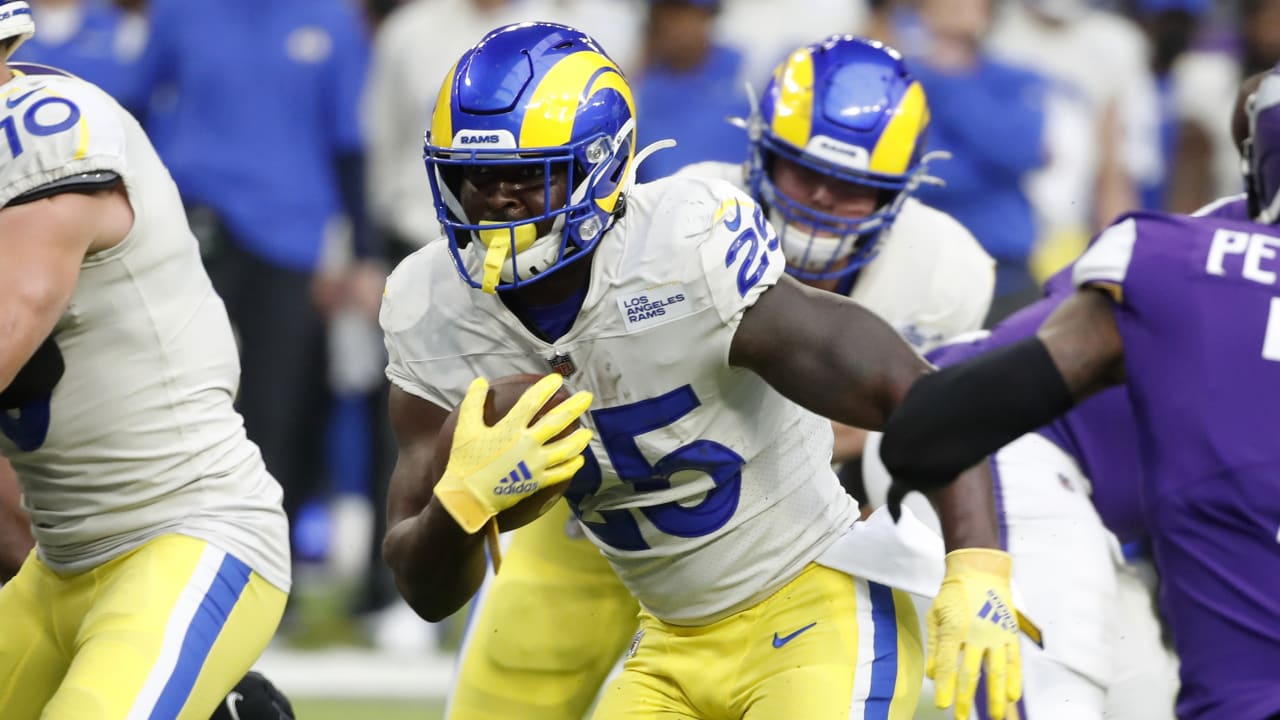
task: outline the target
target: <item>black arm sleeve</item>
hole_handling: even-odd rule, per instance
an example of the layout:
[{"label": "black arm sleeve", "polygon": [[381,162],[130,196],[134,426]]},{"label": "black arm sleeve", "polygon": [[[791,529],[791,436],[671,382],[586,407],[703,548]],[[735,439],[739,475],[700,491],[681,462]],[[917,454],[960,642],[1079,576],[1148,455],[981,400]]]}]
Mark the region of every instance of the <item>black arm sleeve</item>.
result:
[{"label": "black arm sleeve", "polygon": [[365,171],[365,159],[362,152],[348,152],[336,156],[334,161],[341,199],[351,224],[354,256],[360,259],[383,259],[380,238],[371,229],[367,207]]},{"label": "black arm sleeve", "polygon": [[14,198],[6,205],[11,207],[32,202],[62,193],[71,192],[90,193],[111,188],[121,181],[121,177],[113,171],[96,171],[76,175],[60,179],[36,188]]},{"label": "black arm sleeve", "polygon": [[879,453],[899,490],[932,491],[947,484],[968,468],[1020,436],[1043,425],[1070,409],[1075,404],[1066,383],[1040,339],[1032,337],[918,379],[888,419]]}]

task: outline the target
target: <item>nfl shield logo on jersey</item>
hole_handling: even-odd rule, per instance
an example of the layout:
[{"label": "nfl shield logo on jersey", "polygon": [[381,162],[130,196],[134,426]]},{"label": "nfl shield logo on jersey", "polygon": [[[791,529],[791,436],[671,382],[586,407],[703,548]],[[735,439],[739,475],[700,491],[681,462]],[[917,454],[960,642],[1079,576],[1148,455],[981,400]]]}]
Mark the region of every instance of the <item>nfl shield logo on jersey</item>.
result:
[{"label": "nfl shield logo on jersey", "polygon": [[552,370],[567,378],[571,376],[576,371],[576,367],[569,355],[558,353],[547,360]]}]

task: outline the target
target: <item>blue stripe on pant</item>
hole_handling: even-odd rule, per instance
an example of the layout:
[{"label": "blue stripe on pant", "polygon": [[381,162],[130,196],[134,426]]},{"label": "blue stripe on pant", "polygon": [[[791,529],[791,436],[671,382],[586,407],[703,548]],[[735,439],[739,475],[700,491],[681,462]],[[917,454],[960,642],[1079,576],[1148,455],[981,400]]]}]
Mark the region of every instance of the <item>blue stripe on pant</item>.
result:
[{"label": "blue stripe on pant", "polygon": [[871,679],[869,695],[865,704],[864,719],[869,720],[887,720],[895,690],[898,668],[898,631],[893,592],[891,588],[872,582],[868,582],[874,631],[874,659],[871,668]]},{"label": "blue stripe on pant", "polygon": [[207,592],[201,602],[184,637],[178,661],[149,717],[153,720],[166,720],[177,717],[186,703],[207,658],[249,580],[251,571],[247,565],[228,554],[224,558]]}]

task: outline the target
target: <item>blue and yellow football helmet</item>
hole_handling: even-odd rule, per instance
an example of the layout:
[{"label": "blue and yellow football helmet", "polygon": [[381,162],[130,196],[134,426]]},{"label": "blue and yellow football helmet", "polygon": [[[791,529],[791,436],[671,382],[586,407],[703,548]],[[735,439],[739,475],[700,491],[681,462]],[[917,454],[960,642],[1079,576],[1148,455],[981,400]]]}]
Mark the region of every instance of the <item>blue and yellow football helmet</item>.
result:
[{"label": "blue and yellow football helmet", "polygon": [[[445,230],[455,263],[463,279],[489,293],[523,286],[589,254],[623,208],[625,187],[631,182],[635,148],[635,114],[633,96],[625,77],[603,49],[588,35],[566,26],[540,22],[510,25],[492,31],[462,56],[443,82],[426,139],[424,155],[438,217]],[[513,165],[541,166],[546,213],[502,224],[468,218],[458,198],[462,174],[466,169]],[[568,199],[557,207],[552,207],[551,178],[554,170],[568,171]],[[552,231],[539,237],[535,225],[552,220]]]},{"label": "blue and yellow football helmet", "polygon": [[7,60],[22,42],[33,36],[35,27],[30,8],[27,2],[23,0],[0,0],[0,42],[13,38],[17,39],[0,52],[0,62]]},{"label": "blue and yellow football helmet", "polygon": [[[908,194],[927,178],[923,151],[930,117],[925,94],[896,51],[881,43],[849,35],[834,35],[826,40],[794,51],[775,71],[760,100],[756,116],[748,123],[751,151],[747,167],[749,188],[757,201],[768,207],[788,262],[788,272],[800,278],[814,280],[849,276],[873,258],[879,233],[893,222]],[[772,165],[778,156],[835,179],[883,191],[877,210],[865,218],[851,219],[818,211],[782,194],[771,180]]]}]

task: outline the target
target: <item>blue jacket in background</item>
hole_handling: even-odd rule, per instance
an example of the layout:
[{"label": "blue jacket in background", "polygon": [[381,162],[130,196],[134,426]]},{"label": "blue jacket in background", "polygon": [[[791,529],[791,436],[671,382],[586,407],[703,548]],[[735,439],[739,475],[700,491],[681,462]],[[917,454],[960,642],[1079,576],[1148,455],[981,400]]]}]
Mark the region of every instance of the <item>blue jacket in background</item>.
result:
[{"label": "blue jacket in background", "polygon": [[649,67],[632,83],[636,106],[639,149],[658,140],[670,138],[677,141],[677,146],[654,154],[639,167],[638,180],[645,182],[672,174],[686,165],[701,161],[745,162],[748,148],[745,131],[729,123],[728,117],[747,117],[750,108],[741,76],[743,57],[738,51],[722,46],[714,46],[703,66],[691,73],[677,74],[661,67]]},{"label": "blue jacket in background", "polygon": [[150,135],[189,205],[207,205],[218,213],[234,237],[250,252],[277,265],[307,272],[317,266],[326,227],[343,213],[335,160],[340,155],[360,152],[363,146],[358,117],[369,52],[364,22],[346,0],[150,0],[151,36],[137,67],[138,94],[152,99],[146,119]]},{"label": "blue jacket in background", "polygon": [[925,89],[932,116],[927,149],[949,151],[953,158],[930,165],[931,172],[946,182],[945,187],[924,186],[917,193],[922,201],[953,216],[975,235],[984,248],[1003,264],[1025,262],[1037,234],[1032,208],[1021,186],[1026,175],[1045,162],[1043,93],[1047,83],[1034,73],[984,59],[967,74],[951,74],[935,70],[920,62],[913,62],[910,67]]}]

